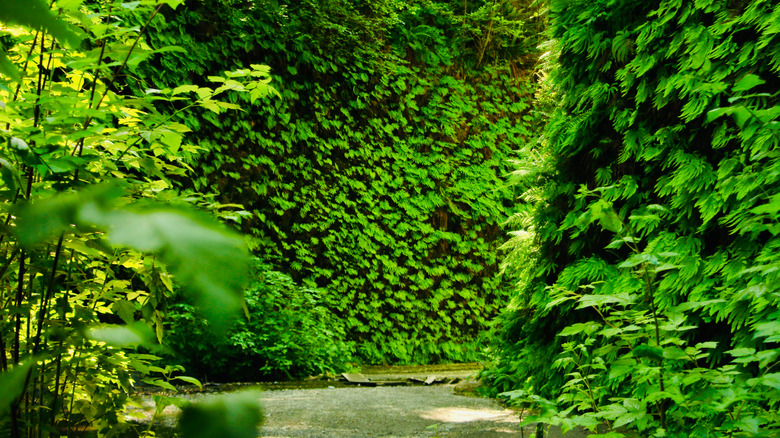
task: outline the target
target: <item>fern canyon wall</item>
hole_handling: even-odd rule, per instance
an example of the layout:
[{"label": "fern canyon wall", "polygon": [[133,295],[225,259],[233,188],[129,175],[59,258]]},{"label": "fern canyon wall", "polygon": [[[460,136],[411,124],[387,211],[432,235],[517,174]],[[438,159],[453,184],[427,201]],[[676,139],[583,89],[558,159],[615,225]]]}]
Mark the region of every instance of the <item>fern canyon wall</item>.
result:
[{"label": "fern canyon wall", "polygon": [[516,167],[524,200],[534,207],[524,215],[513,238],[514,253],[507,261],[519,282],[509,309],[502,319],[498,362],[488,375],[496,390],[518,403],[536,406],[545,421],[569,428],[579,424],[593,430],[598,425],[611,436],[775,436],[778,432],[778,342],[780,291],[778,287],[780,186],[779,131],[780,7],[773,1],[553,1],[549,2],[549,33],[542,71],[549,74],[536,104],[551,111],[544,133]]},{"label": "fern canyon wall", "polygon": [[241,204],[250,213],[240,218],[240,230],[252,236],[254,253],[308,285],[321,288],[327,308],[343,321],[358,356],[369,362],[421,362],[476,359],[487,324],[506,304],[510,286],[497,275],[501,258],[498,248],[506,238],[502,224],[515,210],[515,190],[505,182],[518,144],[531,139],[532,72],[541,24],[525,2],[338,1],[268,2],[205,1],[185,3],[186,7],[152,22],[149,46],[179,45],[187,52],[170,52],[151,61],[145,76],[157,78],[159,88],[178,83],[196,83],[223,71],[255,63],[269,65],[278,94],[248,106],[249,95],[230,95],[245,112],[182,111],[177,120],[201,133],[192,141],[205,151],[192,165],[202,176],[191,182],[195,189],[216,194],[215,200],[223,204]]}]

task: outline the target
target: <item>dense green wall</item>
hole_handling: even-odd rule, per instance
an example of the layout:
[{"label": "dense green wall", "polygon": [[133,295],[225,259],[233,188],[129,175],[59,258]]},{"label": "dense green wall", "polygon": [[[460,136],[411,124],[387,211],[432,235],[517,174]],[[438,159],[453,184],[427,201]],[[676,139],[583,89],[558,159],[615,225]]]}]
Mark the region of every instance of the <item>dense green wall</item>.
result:
[{"label": "dense green wall", "polygon": [[[561,406],[578,406],[570,413],[601,411],[600,421],[611,421],[606,404],[634,400],[628,408],[655,397],[630,421],[667,430],[670,436],[739,436],[761,425],[776,431],[777,387],[768,382],[778,363],[777,336],[771,331],[779,328],[778,217],[780,190],[778,78],[780,71],[780,26],[776,1],[584,1],[554,0],[550,2],[550,46],[554,57],[550,82],[555,108],[537,150],[538,162],[524,161],[530,171],[522,181],[536,206],[530,230],[537,238],[525,251],[535,255],[535,263],[504,318],[500,360],[490,376],[500,390],[524,388],[552,400],[566,392]],[[572,393],[586,381],[594,399],[580,404]],[[635,315],[634,325],[615,325],[616,318]],[[509,269],[527,269],[528,259],[517,261]]]},{"label": "dense green wall", "polygon": [[470,2],[467,6],[438,2],[342,1],[249,4],[225,2],[188,2],[185,10],[155,22],[149,45],[178,44],[188,53],[169,53],[155,61],[149,76],[160,77],[161,85],[201,81],[204,76],[230,68],[257,63],[271,65],[275,86],[282,95],[253,105],[237,100],[247,111],[224,114],[203,113],[204,123],[184,115],[185,122],[209,134],[192,140],[207,150],[195,164],[204,177],[194,182],[198,189],[217,193],[220,202],[243,204],[252,214],[241,222],[242,229],[255,237],[255,253],[302,281],[325,289],[324,302],[345,324],[359,356],[368,361],[416,362],[475,359],[479,336],[491,318],[505,305],[508,288],[497,274],[500,257],[497,250],[505,235],[500,223],[513,211],[514,190],[503,183],[516,145],[530,135],[522,119],[528,116],[530,92],[526,70],[533,63],[534,21],[521,21],[531,13],[513,2]]}]

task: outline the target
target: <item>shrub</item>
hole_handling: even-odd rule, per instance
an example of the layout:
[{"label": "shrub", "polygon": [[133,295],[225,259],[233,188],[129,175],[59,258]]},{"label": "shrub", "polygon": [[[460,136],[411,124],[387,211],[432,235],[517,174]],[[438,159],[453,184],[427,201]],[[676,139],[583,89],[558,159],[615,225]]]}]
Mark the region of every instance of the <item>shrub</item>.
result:
[{"label": "shrub", "polygon": [[169,318],[167,340],[188,372],[211,381],[244,381],[285,378],[289,379],[338,370],[346,367],[349,359],[347,344],[342,341],[344,334],[343,328],[323,306],[317,290],[295,284],[288,275],[274,270],[258,259],[254,260],[252,283],[244,292],[246,317],[236,322],[227,337],[215,337],[190,303],[182,302],[173,305]]}]

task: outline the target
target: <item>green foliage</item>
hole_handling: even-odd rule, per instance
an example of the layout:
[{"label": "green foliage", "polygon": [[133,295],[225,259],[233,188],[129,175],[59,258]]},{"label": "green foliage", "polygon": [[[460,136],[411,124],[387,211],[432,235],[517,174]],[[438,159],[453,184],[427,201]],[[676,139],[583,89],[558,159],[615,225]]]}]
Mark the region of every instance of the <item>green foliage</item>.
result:
[{"label": "green foliage", "polygon": [[[2,1],[0,14],[8,62],[15,64],[10,81],[0,76],[0,214],[3,224],[0,230],[0,432],[16,437],[68,434],[89,426],[102,435],[120,434],[133,428],[120,413],[136,379],[173,390],[168,378],[181,367],[159,367],[155,353],[162,352],[163,314],[177,282],[193,296],[214,330],[224,330],[241,306],[240,292],[246,279],[248,256],[243,240],[203,213],[193,213],[190,204],[208,205],[206,197],[172,190],[172,178],[184,176],[191,170],[183,161],[198,149],[182,140],[187,127],[171,121],[171,115],[155,111],[154,102],[175,102],[183,108],[200,107],[219,113],[236,106],[215,98],[228,89],[246,92],[250,101],[272,93],[266,67],[255,65],[209,81],[219,85],[150,90],[134,95],[116,79],[124,74],[134,75],[139,64],[149,56],[172,48],[148,49],[141,40],[147,26],[126,27],[123,18],[130,15],[152,18],[164,8],[176,7],[176,1],[130,3],[65,1],[56,3],[59,20],[40,2]],[[81,49],[60,47],[61,40],[84,39]],[[196,95],[186,100],[182,94],[192,92]]]},{"label": "green foliage", "polygon": [[[348,1],[305,2],[295,7],[272,2],[255,5],[207,1],[152,22],[151,47],[175,44],[185,48],[187,55],[175,53],[153,60],[146,76],[173,83],[187,82],[254,59],[271,66],[282,99],[260,100],[247,112],[223,114],[180,113],[182,123],[209,133],[187,137],[210,151],[195,163],[204,176],[193,181],[197,189],[216,192],[221,202],[242,204],[253,216],[241,220],[241,229],[255,236],[255,252],[301,282],[323,289],[323,304],[346,323],[349,339],[355,342],[357,356],[368,362],[423,362],[477,359],[478,336],[506,301],[507,285],[498,276],[501,220],[513,213],[514,192],[502,182],[517,142],[532,135],[522,121],[529,114],[532,89],[522,70],[535,60],[531,25],[537,22],[528,8],[515,2],[469,2],[465,11],[461,2],[399,2],[387,0],[367,3]],[[230,101],[246,106],[245,97],[229,95]]]},{"label": "green foliage", "polygon": [[[30,0],[24,4],[13,0],[0,0],[0,22],[4,23],[25,25],[35,29],[43,29],[54,37],[59,42],[77,46],[81,39],[62,21],[57,19],[44,0]],[[0,72],[16,80],[21,79],[18,71],[14,64],[8,59],[5,50],[0,49]]]},{"label": "green foliage", "polygon": [[244,391],[235,393],[224,394],[212,397],[207,401],[189,404],[182,409],[181,428],[181,438],[211,438],[217,436],[232,438],[253,438],[257,436],[257,428],[261,423],[263,418],[258,402],[260,396],[259,391]]},{"label": "green foliage", "polygon": [[250,285],[244,293],[247,318],[236,322],[226,337],[215,335],[211,329],[211,325],[198,318],[190,304],[172,304],[168,317],[166,341],[176,352],[172,362],[184,364],[187,372],[211,381],[256,381],[266,379],[290,379],[343,370],[349,366],[349,349],[343,340],[344,332],[336,318],[323,306],[316,290],[296,285],[289,277],[256,260]]},{"label": "green foliage", "polygon": [[503,319],[499,361],[488,375],[497,391],[517,390],[508,395],[539,405],[545,420],[563,425],[606,426],[610,436],[775,436],[780,428],[777,413],[780,394],[775,384],[779,352],[773,331],[779,326],[777,198],[780,191],[778,109],[778,9],[769,1],[723,2],[550,1],[551,58],[555,59],[549,83],[557,104],[534,156],[522,164],[533,169],[520,177],[535,210],[527,230],[535,234],[534,264]]}]

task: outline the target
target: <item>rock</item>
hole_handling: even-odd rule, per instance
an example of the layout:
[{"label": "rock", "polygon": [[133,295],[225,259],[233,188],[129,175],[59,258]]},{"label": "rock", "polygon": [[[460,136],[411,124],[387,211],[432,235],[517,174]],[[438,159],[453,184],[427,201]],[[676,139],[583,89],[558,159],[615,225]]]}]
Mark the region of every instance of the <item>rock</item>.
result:
[{"label": "rock", "polygon": [[455,394],[467,396],[479,396],[477,389],[481,386],[480,382],[472,379],[467,379],[457,384],[453,389]]}]

